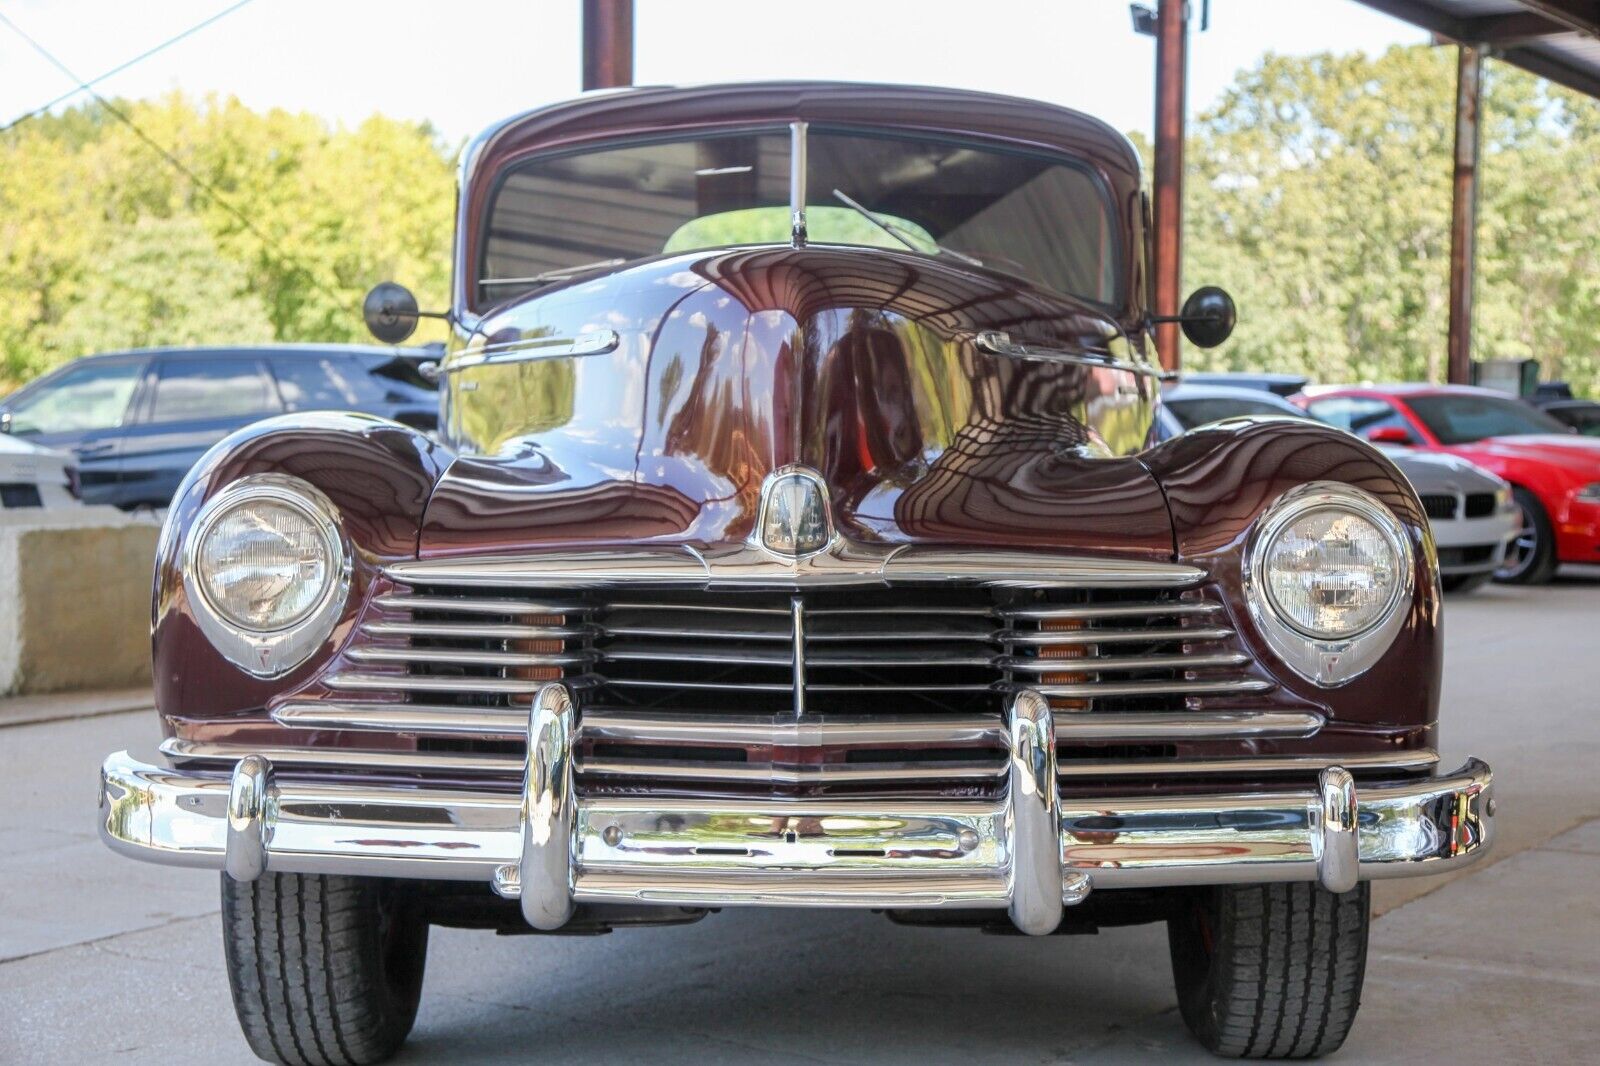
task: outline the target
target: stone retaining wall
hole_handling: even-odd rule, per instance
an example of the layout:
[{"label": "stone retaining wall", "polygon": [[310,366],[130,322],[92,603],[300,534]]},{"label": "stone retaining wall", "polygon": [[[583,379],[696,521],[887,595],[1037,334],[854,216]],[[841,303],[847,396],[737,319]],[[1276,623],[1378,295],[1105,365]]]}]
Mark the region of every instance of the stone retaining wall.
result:
[{"label": "stone retaining wall", "polygon": [[77,507],[71,509],[0,513],[0,695],[120,688],[148,685],[150,677],[150,632],[152,565],[160,525],[151,515],[129,516],[113,508]]}]

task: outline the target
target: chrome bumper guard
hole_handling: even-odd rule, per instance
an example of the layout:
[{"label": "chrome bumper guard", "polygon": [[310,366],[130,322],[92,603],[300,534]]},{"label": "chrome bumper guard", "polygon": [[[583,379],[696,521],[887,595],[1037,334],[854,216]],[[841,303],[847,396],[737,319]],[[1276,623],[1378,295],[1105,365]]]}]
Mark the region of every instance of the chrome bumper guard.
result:
[{"label": "chrome bumper guard", "polygon": [[888,908],[1005,908],[1019,930],[1048,934],[1091,889],[1313,880],[1334,891],[1347,891],[1360,880],[1439,873],[1476,861],[1490,846],[1493,810],[1491,768],[1475,759],[1450,776],[1358,787],[1348,770],[1321,770],[1317,790],[1105,798],[1060,795],[1050,707],[1036,692],[1020,692],[1006,713],[1010,751],[1008,794],[999,801],[958,800],[577,798],[574,790],[571,747],[577,717],[565,686],[552,684],[539,691],[530,718],[523,794],[410,785],[360,785],[286,780],[259,754],[240,759],[229,781],[142,764],[124,752],[108,757],[102,769],[100,833],[113,849],[147,861],[222,869],[236,879],[251,880],[269,871],[488,881],[501,896],[520,899],[524,916],[535,929],[559,929],[578,902]]}]

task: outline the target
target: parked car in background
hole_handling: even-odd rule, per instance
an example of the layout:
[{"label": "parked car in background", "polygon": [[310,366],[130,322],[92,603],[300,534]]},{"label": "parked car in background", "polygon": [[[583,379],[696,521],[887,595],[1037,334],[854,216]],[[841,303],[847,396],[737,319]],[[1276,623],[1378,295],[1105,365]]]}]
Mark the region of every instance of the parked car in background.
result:
[{"label": "parked car in background", "polygon": [[[252,1048],[273,1061],[378,1061],[406,1039],[422,990],[430,924],[563,936],[695,921],[729,907],[858,908],[914,925],[1047,935],[1161,922],[1182,1017],[1205,1047],[1229,1056],[1312,1056],[1338,1048],[1354,1020],[1367,953],[1372,879],[1444,873],[1476,860],[1490,843],[1492,773],[1481,761],[1439,773],[1440,609],[1426,517],[1410,484],[1365,442],[1306,419],[1220,422],[1147,448],[1160,380],[1145,297],[1149,252],[1138,154],[1116,128],[1060,106],[967,91],[861,84],[780,83],[620,90],[537,109],[489,130],[463,153],[440,438],[344,416],[260,423],[231,436],[172,502],[156,559],[153,648],[160,754],[113,753],[100,771],[102,836],[128,856],[221,870],[221,934],[237,1015]],[[1233,328],[1233,301],[1208,287],[1184,302],[1184,335],[1210,347]],[[365,306],[376,336],[397,343],[415,323],[415,298],[386,283]],[[1039,1004],[1040,954],[1017,977]]]},{"label": "parked car in background", "polygon": [[1277,373],[1227,372],[1200,372],[1184,373],[1183,380],[1185,384],[1226,386],[1263,391],[1282,397],[1292,396],[1302,391],[1311,381],[1304,375]]},{"label": "parked car in background", "polygon": [[1559,563],[1600,563],[1600,439],[1578,435],[1571,428],[1522,400],[1479,387],[1412,384],[1364,387],[1334,386],[1309,388],[1295,401],[1315,417],[1377,442],[1411,445],[1422,450],[1459,456],[1511,483],[1521,526],[1495,578],[1514,583],[1538,583],[1549,580]]},{"label": "parked car in background", "polygon": [[23,510],[39,508],[68,508],[82,505],[74,493],[72,458],[70,454],[41,447],[27,441],[0,436],[0,511]]},{"label": "parked car in background", "polygon": [[1543,412],[1583,435],[1593,437],[1600,437],[1600,402],[1578,399],[1569,399],[1546,402],[1538,405]]},{"label": "parked car in background", "polygon": [[[1469,591],[1485,583],[1503,565],[1509,542],[1519,533],[1521,524],[1509,484],[1493,474],[1459,457],[1419,451],[1405,445],[1378,443],[1378,447],[1397,465],[1417,491],[1428,516],[1438,554],[1441,585],[1447,591]],[[1184,383],[1164,389],[1158,436],[1162,439],[1222,418],[1273,415],[1306,419],[1309,412],[1268,391],[1215,385],[1191,385],[1186,377]]]},{"label": "parked car in background", "polygon": [[78,465],[79,493],[86,504],[111,504],[125,509],[166,506],[186,472],[209,448],[235,429],[271,415],[319,410],[354,411],[387,417],[424,431],[437,427],[437,390],[421,371],[419,352],[370,346],[281,345],[232,348],[151,349],[83,357],[33,382],[0,402],[0,430],[37,445],[72,452]]}]

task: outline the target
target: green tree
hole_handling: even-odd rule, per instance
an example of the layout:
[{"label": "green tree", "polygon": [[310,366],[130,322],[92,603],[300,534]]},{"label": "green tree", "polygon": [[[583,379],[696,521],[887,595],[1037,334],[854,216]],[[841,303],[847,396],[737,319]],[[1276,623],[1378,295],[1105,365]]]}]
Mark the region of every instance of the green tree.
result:
[{"label": "green tree", "polygon": [[[1186,350],[1186,365],[1209,368],[1302,371],[1326,381],[1442,378],[1447,314],[1454,50],[1420,46],[1391,49],[1382,55],[1268,56],[1238,77],[1215,107],[1198,117],[1188,146],[1184,276],[1189,284],[1218,283],[1230,288],[1241,306],[1240,326],[1233,340],[1210,352]],[[1486,79],[1474,356],[1538,356],[1547,374],[1592,390],[1600,377],[1595,353],[1600,349],[1600,201],[1585,192],[1600,160],[1600,105],[1503,64],[1491,64]]]},{"label": "green tree", "polygon": [[[226,200],[227,206],[198,186],[98,104],[33,119],[0,136],[0,385],[13,384],[78,355],[130,343],[195,343],[199,341],[359,341],[367,339],[358,310],[365,290],[391,277],[412,286],[426,308],[447,304],[453,198],[451,155],[429,126],[374,117],[352,129],[333,127],[315,115],[253,111],[232,99],[195,102],[175,94],[164,99],[116,104],[138,127]],[[159,255],[162,240],[186,250],[170,281],[206,297],[148,292],[143,316],[124,324],[105,308],[139,304],[132,288],[108,274],[110,260],[134,275]],[[427,321],[418,340],[442,337],[442,326]],[[188,307],[201,317],[192,324],[174,309]]]},{"label": "green tree", "polygon": [[44,353],[47,359],[59,352],[67,357],[86,351],[168,345],[193,345],[261,342],[272,338],[272,326],[261,298],[251,291],[245,266],[222,257],[201,223],[192,217],[143,218],[124,230],[98,257],[97,267],[76,288],[75,299],[52,329],[52,348]]}]

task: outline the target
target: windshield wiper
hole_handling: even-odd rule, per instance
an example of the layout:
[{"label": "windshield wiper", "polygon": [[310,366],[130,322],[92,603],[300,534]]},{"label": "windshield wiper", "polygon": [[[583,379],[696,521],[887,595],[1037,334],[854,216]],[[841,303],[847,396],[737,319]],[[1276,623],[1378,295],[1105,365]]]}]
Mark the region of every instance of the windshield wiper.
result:
[{"label": "windshield wiper", "polygon": [[[831,191],[833,196],[913,251],[928,253],[929,249],[923,247],[921,242],[901,227],[877,214],[849,196],[839,189],[835,188]],[[961,252],[948,248],[929,238],[933,246],[932,253],[938,255],[946,255],[971,265],[980,267],[984,265],[981,260]]]}]

